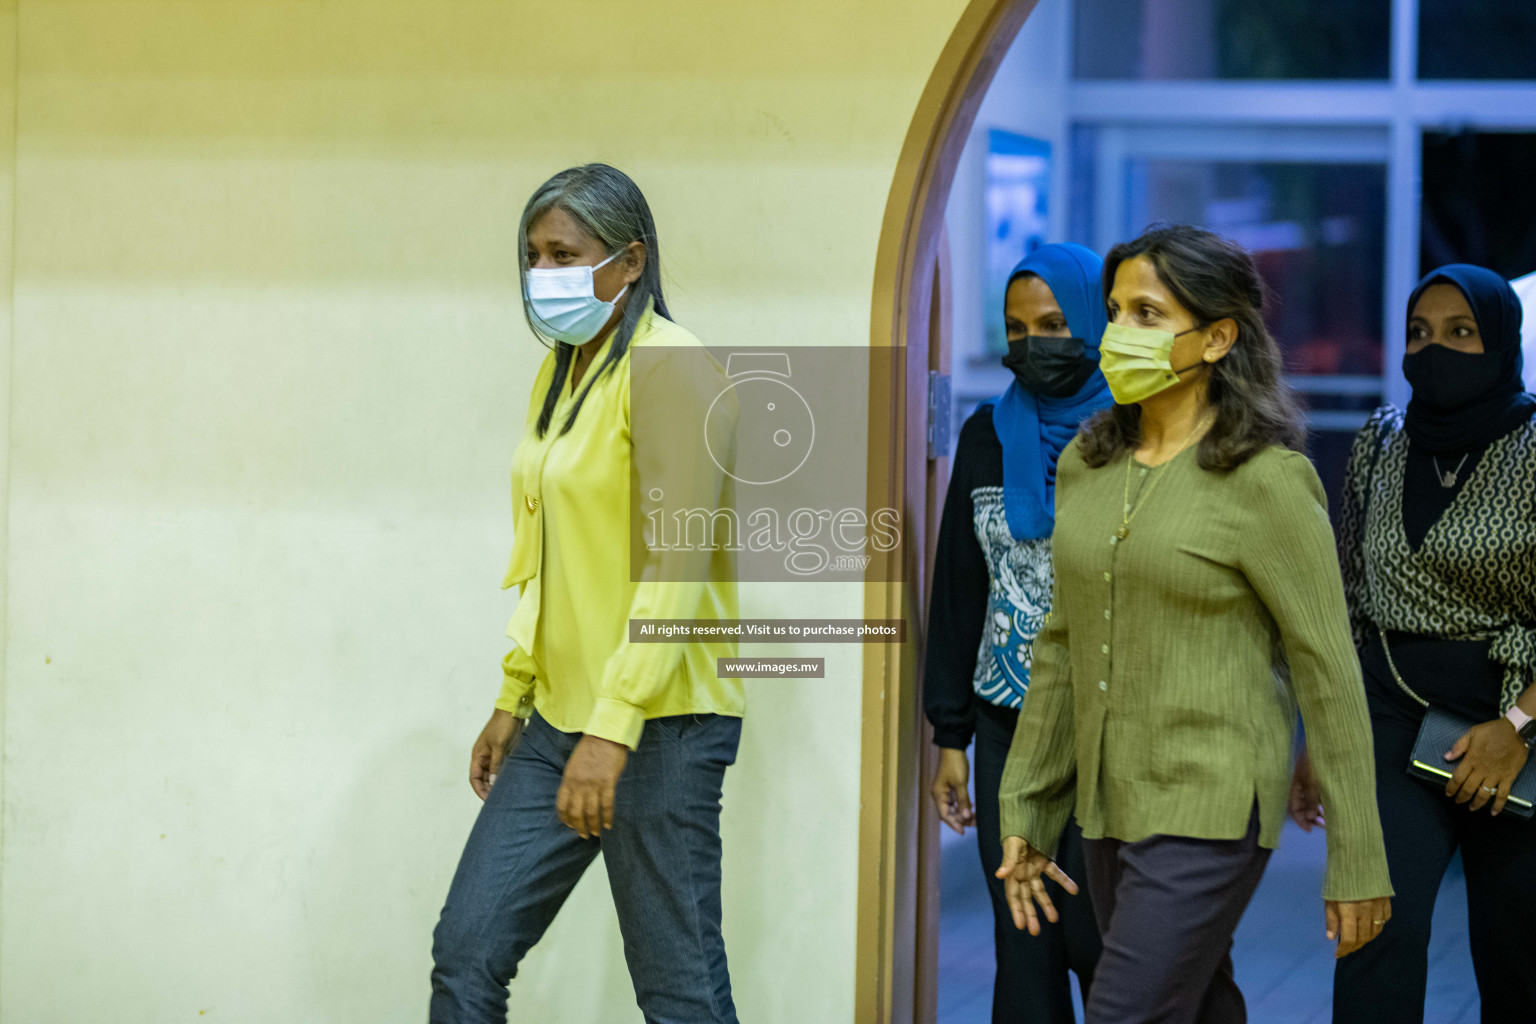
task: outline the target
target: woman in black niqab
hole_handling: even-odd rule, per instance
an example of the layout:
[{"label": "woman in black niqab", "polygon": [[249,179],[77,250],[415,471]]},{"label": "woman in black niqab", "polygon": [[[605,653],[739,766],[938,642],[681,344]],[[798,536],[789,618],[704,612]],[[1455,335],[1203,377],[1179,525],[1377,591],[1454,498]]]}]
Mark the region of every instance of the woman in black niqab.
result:
[{"label": "woman in black niqab", "polygon": [[[1410,296],[1404,373],[1414,392],[1406,412],[1387,405],[1377,411],[1354,441],[1337,524],[1342,571],[1371,717],[1378,804],[1394,893],[1391,917],[1375,942],[1337,962],[1333,1021],[1424,1021],[1430,927],[1440,883],[1454,854],[1461,853],[1465,874],[1471,947],[1484,1024],[1528,1024],[1536,1019],[1536,885],[1536,822],[1517,819],[1505,803],[1536,742],[1536,420],[1536,399],[1522,386],[1521,305],[1511,287],[1490,269],[1454,264],[1427,274]],[[1408,771],[1427,706],[1474,723],[1442,757],[1452,779],[1429,784]],[[1301,762],[1292,809],[1303,826],[1316,818],[1316,793]]]},{"label": "woman in black niqab", "polygon": [[[1454,454],[1481,447],[1529,420],[1536,411],[1536,398],[1523,389],[1521,341],[1522,306],[1512,287],[1493,270],[1466,264],[1452,264],[1432,272],[1421,281],[1410,297],[1409,349],[1402,366],[1413,392],[1404,424],[1415,447],[1441,454]],[[1481,342],[1481,352],[1463,351],[1430,336],[1432,327],[1419,314],[1420,301],[1431,288],[1441,284],[1453,286],[1467,304]]]},{"label": "woman in black niqab", "polygon": [[1410,297],[1407,352],[1402,366],[1413,391],[1403,425],[1409,439],[1403,504],[1404,528],[1410,547],[1418,551],[1431,527],[1446,512],[1491,443],[1529,422],[1536,411],[1536,397],[1523,389],[1521,339],[1522,305],[1510,285],[1494,271],[1473,265],[1452,264],[1425,275]]}]

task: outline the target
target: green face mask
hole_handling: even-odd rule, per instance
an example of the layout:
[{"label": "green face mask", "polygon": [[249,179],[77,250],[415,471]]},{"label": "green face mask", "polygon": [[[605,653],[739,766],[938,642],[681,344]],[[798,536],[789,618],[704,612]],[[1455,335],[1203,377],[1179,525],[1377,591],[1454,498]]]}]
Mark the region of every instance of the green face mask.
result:
[{"label": "green face mask", "polygon": [[1195,327],[1177,334],[1170,332],[1111,323],[1105,329],[1100,348],[1100,367],[1116,403],[1123,405],[1136,404],[1176,384],[1181,374],[1202,364],[1204,360],[1175,371],[1171,364],[1171,354],[1176,338],[1203,328]]}]

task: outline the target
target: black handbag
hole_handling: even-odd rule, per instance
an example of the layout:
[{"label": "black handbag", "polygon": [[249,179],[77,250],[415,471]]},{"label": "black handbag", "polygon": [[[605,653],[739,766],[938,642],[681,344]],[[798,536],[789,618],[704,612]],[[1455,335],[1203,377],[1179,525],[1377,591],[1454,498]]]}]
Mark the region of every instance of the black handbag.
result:
[{"label": "black handbag", "polygon": [[[1400,688],[1425,709],[1425,716],[1410,756],[1408,773],[1442,789],[1453,776],[1455,765],[1445,760],[1445,754],[1453,748],[1458,739],[1477,724],[1472,720],[1432,706],[1416,694],[1401,677],[1392,658],[1385,633],[1381,630],[1381,638],[1388,666],[1395,681]],[[1531,819],[1536,812],[1536,757],[1529,757],[1507,795],[1504,811],[1524,819]]]}]

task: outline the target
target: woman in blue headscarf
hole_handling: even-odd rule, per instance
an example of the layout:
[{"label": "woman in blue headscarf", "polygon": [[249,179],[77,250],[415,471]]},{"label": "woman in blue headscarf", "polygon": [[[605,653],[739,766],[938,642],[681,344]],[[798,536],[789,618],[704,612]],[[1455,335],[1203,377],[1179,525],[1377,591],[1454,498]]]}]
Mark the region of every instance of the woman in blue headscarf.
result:
[{"label": "woman in blue headscarf", "polygon": [[[1458,849],[1465,869],[1472,951],[1485,1024],[1528,1024],[1536,1018],[1536,824],[1521,817],[1510,791],[1536,742],[1536,398],[1522,387],[1521,306],[1509,284],[1489,269],[1452,264],[1426,275],[1410,297],[1403,370],[1412,392],[1406,411],[1384,405],[1357,436],[1347,467],[1338,534],[1344,582],[1371,715],[1378,804],[1395,901],[1378,939],[1336,965],[1334,1021],[1423,1021],[1431,920],[1442,877]],[[1293,790],[1293,813],[1305,828],[1319,817],[1318,797],[1303,758]],[[1415,747],[1425,718],[1452,723],[1432,755]],[[1409,761],[1438,758],[1445,776],[1429,783],[1409,774]]]},{"label": "woman in blue headscarf", "polygon": [[[1057,458],[1086,418],[1114,402],[1098,366],[1098,344],[1107,323],[1100,282],[1102,259],[1081,245],[1045,245],[1017,265],[1010,274],[1003,312],[1010,351],[1002,360],[1016,378],[1000,396],[983,403],[964,424],[957,445],[939,532],[928,623],[923,702],[942,760],[931,790],[941,818],[958,833],[974,824],[994,913],[997,966],[992,1015],[993,1024],[1069,1024],[1074,1020],[1068,971],[1077,973],[1085,999],[1101,944],[1089,901],[1056,899],[1061,921],[1045,924],[1044,941],[1015,928],[997,870],[1002,862],[997,789],[1029,678],[1031,645],[1049,609],[1053,576],[1050,554]],[[1073,822],[1064,833],[1057,861],[1072,878],[1083,879],[1081,834]],[[975,734],[976,807],[973,812],[966,790],[971,768],[965,752]]]}]

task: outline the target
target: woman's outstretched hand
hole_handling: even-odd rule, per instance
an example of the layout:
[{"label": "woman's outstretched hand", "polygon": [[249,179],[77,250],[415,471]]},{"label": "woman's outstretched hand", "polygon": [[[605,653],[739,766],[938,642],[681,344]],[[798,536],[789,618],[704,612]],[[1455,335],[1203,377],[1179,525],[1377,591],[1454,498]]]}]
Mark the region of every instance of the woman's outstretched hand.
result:
[{"label": "woman's outstretched hand", "polygon": [[1383,897],[1369,900],[1350,902],[1326,901],[1325,906],[1326,936],[1329,941],[1337,940],[1336,959],[1349,955],[1379,936],[1385,924],[1392,916],[1390,898]]},{"label": "woman's outstretched hand", "polygon": [[1041,929],[1036,909],[1037,905],[1051,923],[1059,922],[1059,915],[1045,888],[1044,879],[1048,876],[1075,897],[1079,891],[1077,884],[1043,853],[1033,848],[1022,837],[1008,836],[1003,839],[1003,861],[995,876],[1005,881],[1005,891],[1016,928],[1027,929],[1032,936],[1039,936]]}]

